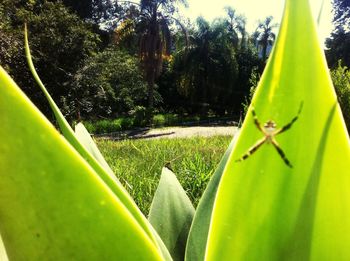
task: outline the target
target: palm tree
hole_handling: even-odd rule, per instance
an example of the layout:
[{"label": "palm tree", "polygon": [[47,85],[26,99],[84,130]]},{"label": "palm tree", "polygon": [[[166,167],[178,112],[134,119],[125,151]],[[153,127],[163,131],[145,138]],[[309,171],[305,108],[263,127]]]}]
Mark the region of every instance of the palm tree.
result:
[{"label": "palm tree", "polygon": [[187,43],[187,33],[186,29],[179,20],[173,17],[177,10],[175,6],[177,2],[187,6],[187,0],[142,0],[138,3],[127,0],[117,0],[117,4],[121,4],[118,9],[123,10],[124,14],[109,22],[112,24],[114,23],[119,24],[114,31],[116,43],[129,39],[123,39],[131,36],[130,33],[137,38],[138,51],[141,62],[145,80],[148,86],[148,116],[151,116],[154,105],[154,92],[155,82],[160,75],[162,70],[164,58],[169,58],[172,46],[172,33],[170,27],[175,23],[181,28],[185,36]]},{"label": "palm tree", "polygon": [[181,29],[186,33],[184,26],[173,16],[176,11],[175,4],[178,2],[187,6],[187,0],[141,0],[139,4],[128,1],[117,1],[130,4],[134,6],[137,5],[141,11],[136,19],[136,30],[139,35],[139,54],[148,88],[148,105],[150,113],[153,109],[154,105],[154,88],[156,79],[160,76],[162,69],[163,59],[170,55],[172,45],[171,40],[171,32],[170,27],[174,22],[180,25]]},{"label": "palm tree", "polygon": [[273,17],[271,16],[267,16],[264,21],[260,22],[256,30],[257,44],[259,46],[261,46],[262,50],[262,57],[264,61],[266,60],[267,56],[267,50],[268,46],[272,46],[275,40],[275,34],[273,33],[273,29],[279,25],[275,23],[274,24],[272,23]]},{"label": "palm tree", "polygon": [[177,1],[187,6],[186,0],[141,0],[140,4],[141,8],[141,27],[143,32],[140,41],[140,56],[143,66],[146,80],[148,84],[148,105],[150,110],[152,110],[154,105],[154,89],[155,81],[159,76],[162,70],[163,58],[170,55],[171,47],[171,38],[170,25],[175,21],[179,23],[173,16],[175,9],[174,5]]},{"label": "palm tree", "polygon": [[236,10],[229,6],[227,6],[224,8],[228,16],[227,24],[228,28],[229,33],[230,31],[233,47],[237,48],[239,44],[242,47],[244,47],[246,39],[246,32],[245,28],[246,24],[246,18],[242,15],[238,15],[236,14]]},{"label": "palm tree", "polygon": [[235,85],[237,74],[237,63],[234,52],[231,35],[227,28],[227,23],[221,19],[216,20],[210,25],[204,18],[200,17],[196,20],[197,28],[189,38],[190,42],[187,48],[182,49],[175,55],[174,64],[174,71],[177,72],[177,80],[180,93],[189,98],[192,106],[198,112],[205,113],[209,105],[214,110],[218,112],[228,104]]}]

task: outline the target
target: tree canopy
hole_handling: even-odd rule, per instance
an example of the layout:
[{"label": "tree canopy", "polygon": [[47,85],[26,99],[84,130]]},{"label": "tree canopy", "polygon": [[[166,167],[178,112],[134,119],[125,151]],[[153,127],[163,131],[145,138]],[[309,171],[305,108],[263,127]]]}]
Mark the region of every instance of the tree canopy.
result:
[{"label": "tree canopy", "polygon": [[338,60],[342,60],[344,65],[350,66],[350,0],[333,0],[333,12],[334,16],[333,21],[334,28],[332,33],[330,37],[326,41],[326,45],[327,49],[326,51],[327,59],[328,63],[331,68],[335,68],[338,64]]},{"label": "tree canopy", "polygon": [[[34,102],[50,117],[46,103],[34,83],[26,65],[23,47],[23,23],[27,21],[29,29],[29,39],[35,65],[43,81],[57,103],[71,119],[110,117],[130,113],[136,107],[148,107],[156,111],[225,115],[228,114],[239,115],[243,110],[242,104],[250,94],[250,79],[262,71],[275,39],[275,24],[272,16],[261,20],[255,32],[250,33],[246,31],[247,19],[230,6],[224,8],[225,14],[210,23],[200,16],[194,23],[181,16],[177,6],[188,4],[183,0],[143,0],[139,2],[128,1],[90,0],[79,1],[65,0],[1,0],[0,5],[0,63],[14,78]],[[349,0],[333,0],[335,29],[327,42],[327,59],[331,68],[335,68],[341,58],[345,67],[350,67]]]}]

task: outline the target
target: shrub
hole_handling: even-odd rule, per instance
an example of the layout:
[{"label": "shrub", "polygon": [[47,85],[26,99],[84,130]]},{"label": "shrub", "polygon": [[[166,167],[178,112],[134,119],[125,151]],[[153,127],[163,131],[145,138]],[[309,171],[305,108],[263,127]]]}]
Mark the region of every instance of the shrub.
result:
[{"label": "shrub", "polygon": [[134,127],[134,119],[130,117],[127,117],[119,119],[121,120],[121,129],[125,130],[130,129]]},{"label": "shrub", "polygon": [[147,123],[146,119],[147,113],[147,109],[143,106],[136,106],[134,110],[131,111],[131,114],[134,118],[134,125],[137,126],[145,126]]},{"label": "shrub", "polygon": [[152,120],[152,124],[157,127],[159,127],[164,126],[166,122],[165,117],[163,114],[156,114],[158,115],[154,115]]},{"label": "shrub", "polygon": [[343,67],[340,60],[338,63],[338,67],[331,71],[331,74],[334,86],[338,97],[339,103],[343,113],[344,119],[349,133],[350,129],[350,72],[348,67],[344,66]]},{"label": "shrub", "polygon": [[90,121],[84,121],[84,125],[88,131],[90,133],[94,134],[96,133],[96,129],[95,124]]},{"label": "shrub", "polygon": [[82,105],[81,111],[86,115],[93,116],[100,116],[109,117],[116,114],[123,114],[128,112],[137,106],[141,106],[145,102],[147,95],[147,86],[143,79],[138,60],[136,57],[130,55],[124,51],[110,48],[86,60],[86,62],[78,72],[75,78],[74,87],[72,91],[76,97],[77,95]]},{"label": "shrub", "polygon": [[179,123],[179,116],[176,114],[169,114],[171,113],[167,114],[164,115],[166,120],[166,125],[170,126],[173,125],[178,125]]}]

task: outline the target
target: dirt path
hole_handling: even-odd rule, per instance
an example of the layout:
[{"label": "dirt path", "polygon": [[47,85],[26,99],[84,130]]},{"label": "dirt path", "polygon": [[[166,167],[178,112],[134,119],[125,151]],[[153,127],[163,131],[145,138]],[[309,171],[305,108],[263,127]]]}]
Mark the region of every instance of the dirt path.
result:
[{"label": "dirt path", "polygon": [[136,130],[120,133],[115,133],[107,136],[103,134],[102,138],[114,139],[118,140],[123,139],[149,139],[172,138],[190,138],[196,136],[206,137],[213,136],[221,136],[228,135],[233,136],[237,131],[238,127],[228,126],[195,126],[193,127],[173,127],[150,129],[144,129]]},{"label": "dirt path", "polygon": [[148,135],[150,139],[151,138],[186,138],[196,136],[206,137],[211,136],[221,136],[228,135],[233,136],[237,130],[237,127],[227,126],[204,127],[200,126],[195,127],[174,127],[162,129],[153,129],[149,130],[145,135],[144,133],[144,138],[147,138]]}]

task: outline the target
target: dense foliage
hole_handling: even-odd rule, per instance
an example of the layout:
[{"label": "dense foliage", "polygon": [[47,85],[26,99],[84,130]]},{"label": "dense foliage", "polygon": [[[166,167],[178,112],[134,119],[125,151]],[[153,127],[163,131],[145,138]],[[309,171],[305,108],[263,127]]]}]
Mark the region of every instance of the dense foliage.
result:
[{"label": "dense foliage", "polygon": [[333,11],[334,15],[333,22],[334,27],[331,36],[326,41],[326,45],[327,49],[326,52],[328,63],[331,68],[335,68],[338,64],[338,60],[341,59],[346,66],[350,66],[350,5],[350,1],[346,0],[333,0]]},{"label": "dense foliage", "polygon": [[109,48],[86,60],[84,65],[77,72],[69,97],[74,103],[69,106],[71,110],[74,109],[78,118],[80,118],[82,112],[85,116],[101,116],[105,117],[112,116],[116,116],[132,110],[137,106],[145,105],[147,97],[147,88],[145,83],[139,70],[139,62],[137,58],[126,53],[125,51]]},{"label": "dense foliage", "polygon": [[189,47],[185,47],[180,53],[175,56],[174,69],[178,76],[177,78],[179,91],[189,98],[192,108],[203,112],[210,106],[216,110],[221,109],[225,110],[225,105],[227,106],[231,96],[234,91],[238,72],[238,66],[235,55],[235,51],[232,46],[227,29],[222,21],[216,21],[211,25],[202,18],[198,18],[197,21],[198,30],[192,35]]},{"label": "dense foliage", "polygon": [[341,59],[345,65],[350,66],[350,31],[346,32],[346,31],[340,28],[340,29],[332,33],[330,38],[327,39],[326,44],[328,50],[326,51],[328,63],[331,68],[335,68],[337,65],[339,60]]},{"label": "dense foliage", "polygon": [[[29,23],[30,41],[33,55],[37,69],[48,88],[54,99],[62,106],[61,99],[68,96],[72,88],[74,76],[85,60],[99,50],[100,40],[98,35],[93,32],[92,25],[83,21],[76,15],[72,13],[60,2],[55,3],[46,1],[30,2],[16,0],[14,1],[5,1],[0,4],[5,12],[8,22],[7,28],[2,33],[9,36],[10,43],[16,50],[9,49],[9,54],[7,59],[1,60],[1,64],[11,68],[10,72],[16,81],[25,91],[34,102],[45,112],[47,112],[47,107],[46,103],[38,93],[38,89],[33,82],[32,78],[28,71],[24,56],[23,43],[23,22]],[[10,40],[14,38],[15,46]]]},{"label": "dense foliage", "polygon": [[332,80],[337,94],[339,103],[341,107],[346,125],[349,133],[350,133],[350,72],[348,67],[344,66],[342,66],[341,61],[340,61],[338,65],[335,69],[331,71]]},{"label": "dense foliage", "polygon": [[[276,25],[271,17],[263,18],[252,35],[246,31],[246,18],[231,7],[225,7],[226,15],[210,23],[200,16],[194,24],[182,18],[177,8],[179,2],[186,5],[186,1],[141,1],[140,4],[127,1],[86,0],[82,1],[61,0],[2,0],[0,4],[0,63],[11,75],[38,107],[50,117],[46,101],[38,94],[38,90],[28,70],[24,57],[22,29],[25,21],[29,24],[29,38],[35,65],[42,79],[55,100],[71,120],[106,118],[113,118],[117,116],[135,114],[146,117],[149,111],[165,113],[213,115],[234,115],[238,117],[245,110],[242,106],[249,97],[251,87],[250,78],[253,72],[257,75],[262,72],[268,55],[274,42]],[[336,68],[339,59],[346,66],[350,66],[349,2],[342,0],[334,0],[334,30],[327,42],[327,58],[330,68]],[[147,106],[153,110],[146,110]]]}]

